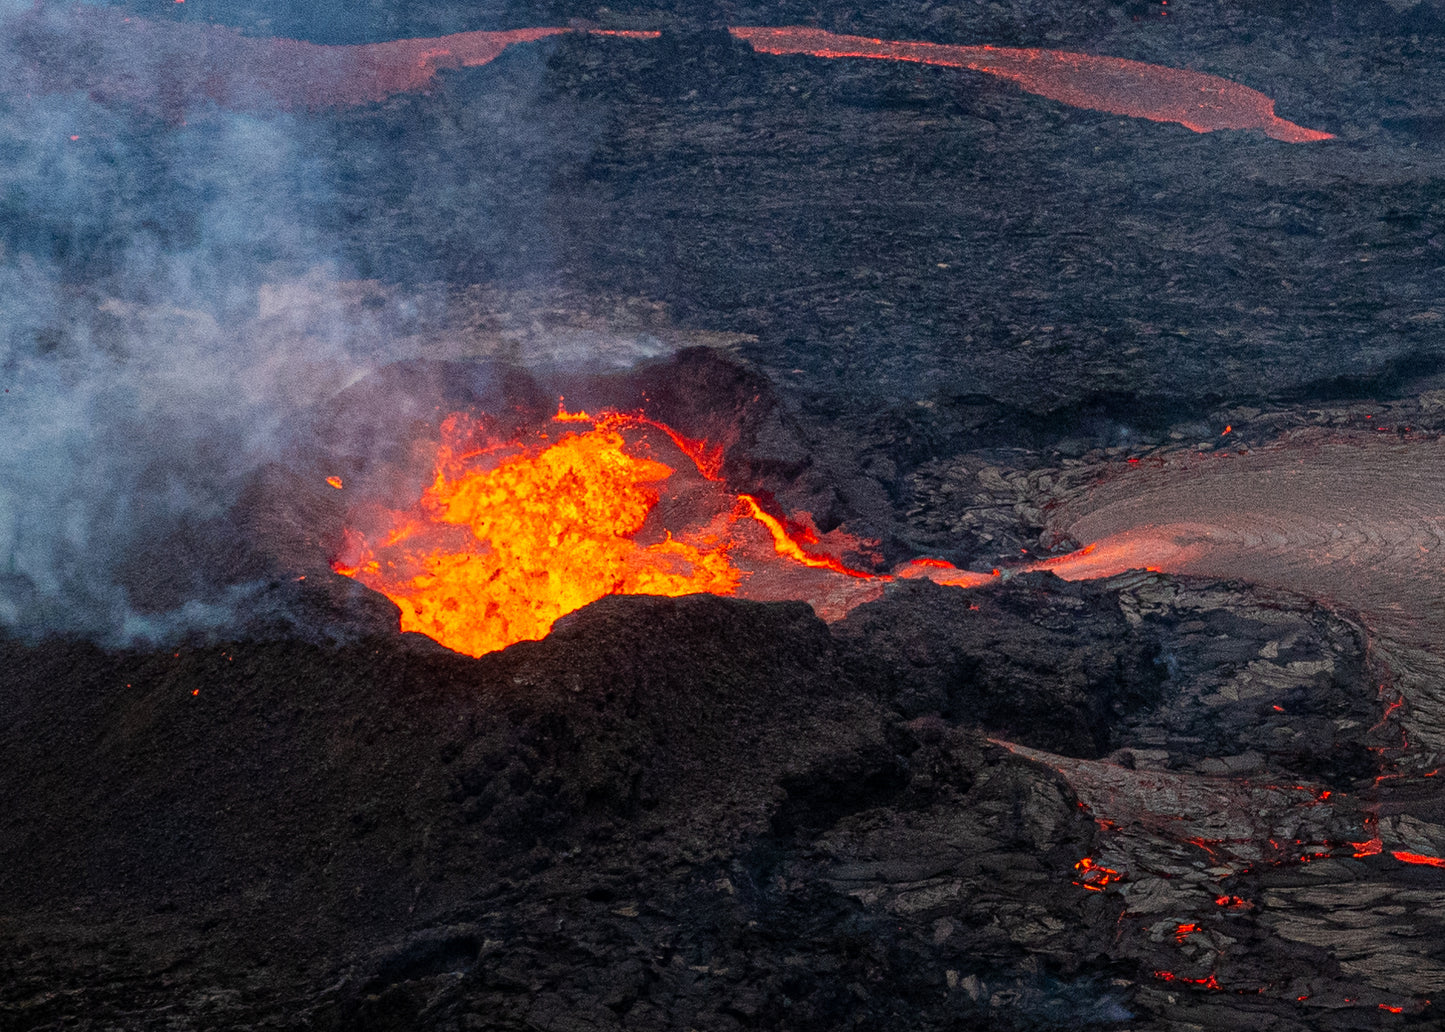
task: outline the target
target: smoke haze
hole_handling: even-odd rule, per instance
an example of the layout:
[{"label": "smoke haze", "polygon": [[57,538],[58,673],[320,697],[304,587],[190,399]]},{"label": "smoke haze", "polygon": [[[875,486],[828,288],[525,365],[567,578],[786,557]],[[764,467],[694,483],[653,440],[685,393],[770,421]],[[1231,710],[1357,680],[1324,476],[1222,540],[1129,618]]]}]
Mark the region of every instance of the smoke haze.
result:
[{"label": "smoke haze", "polygon": [[619,337],[605,327],[543,328],[504,292],[479,302],[469,293],[444,300],[440,280],[454,287],[502,279],[540,287],[536,302],[546,308],[554,251],[545,228],[546,180],[527,171],[581,162],[596,132],[579,110],[548,104],[542,84],[546,52],[523,47],[482,102],[476,72],[379,120],[374,112],[236,112],[184,96],[167,105],[98,98],[41,81],[44,58],[23,40],[31,30],[64,40],[68,6],[0,0],[0,26],[24,24],[0,45],[0,457],[0,628],[29,635],[69,632],[117,644],[236,628],[237,616],[263,609],[267,583],[214,577],[214,566],[190,566],[175,543],[215,537],[245,490],[268,463],[315,472],[316,422],[325,402],[381,366],[413,357],[500,357],[516,365],[618,367],[673,350],[649,334]]},{"label": "smoke haze", "polygon": [[[165,564],[157,549],[166,536],[225,511],[246,474],[281,454],[303,425],[305,411],[386,358],[397,325],[413,313],[345,283],[321,235],[319,214],[330,201],[325,141],[314,124],[283,116],[260,118],[211,111],[195,125],[145,124],[77,95],[26,93],[12,87],[25,76],[24,54],[0,54],[0,158],[0,390],[0,625],[25,632],[62,631],[126,640],[225,619],[225,611],[195,600],[181,612],[141,615],[113,572],[120,564]],[[26,7],[13,3],[0,8],[0,17]]]}]

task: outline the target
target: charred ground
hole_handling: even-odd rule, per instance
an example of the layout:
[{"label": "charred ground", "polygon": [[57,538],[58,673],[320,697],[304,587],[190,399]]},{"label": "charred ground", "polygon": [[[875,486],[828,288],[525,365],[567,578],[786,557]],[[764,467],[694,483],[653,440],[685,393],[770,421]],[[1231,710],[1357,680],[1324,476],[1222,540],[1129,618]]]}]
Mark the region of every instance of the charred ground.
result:
[{"label": "charred ground", "polygon": [[[1248,774],[1315,778],[1346,792],[1373,784],[1349,759],[1370,745],[1355,676],[1311,683],[1271,725],[1257,701],[1236,715],[1215,701],[1224,649],[1242,662],[1292,628],[1297,657],[1361,664],[1361,641],[1318,611],[1206,590],[1181,595],[1147,622],[1128,622],[1132,592],[1031,576],[975,594],[913,584],[829,629],[803,604],[755,604],[712,598],[609,598],[565,619],[547,639],[470,661],[419,638],[379,635],[344,646],[277,640],[118,653],[61,641],[4,644],[7,826],[0,879],[5,896],[5,1026],[166,1028],[177,1017],[203,1028],[957,1028],[1131,1027],[1142,1019],[1293,1028],[1360,1028],[1357,1010],[1301,1012],[1278,991],[1307,981],[1316,994],[1352,985],[1322,951],[1276,935],[1250,911],[1219,925],[1245,946],[1230,959],[1270,992],[1242,1013],[1203,993],[1164,1000],[1154,974],[1179,957],[1121,932],[1126,897],[1084,889],[1077,863],[1094,852],[1099,829],[1066,780],[1046,764],[1012,755],[990,737],[1133,766],[1128,750],[1162,746],[1183,775],[1258,748]],[[1311,711],[1332,719],[1328,759],[1302,758],[1278,732],[1310,733]],[[1394,873],[1350,860],[1348,879],[1388,890]],[[1259,886],[1248,875],[1227,884],[1251,897]]]}]

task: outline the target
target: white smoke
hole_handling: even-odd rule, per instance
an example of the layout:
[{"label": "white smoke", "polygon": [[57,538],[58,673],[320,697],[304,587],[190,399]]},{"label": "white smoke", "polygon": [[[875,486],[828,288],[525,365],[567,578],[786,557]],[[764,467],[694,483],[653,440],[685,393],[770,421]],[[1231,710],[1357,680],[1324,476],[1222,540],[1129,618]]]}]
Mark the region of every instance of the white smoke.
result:
[{"label": "white smoke", "polygon": [[[28,633],[66,631],[118,640],[168,624],[152,614],[140,619],[116,569],[167,560],[151,552],[171,533],[224,513],[248,473],[282,455],[313,407],[382,362],[403,356],[409,311],[375,286],[344,281],[318,230],[331,181],[314,126],[284,115],[264,119],[209,110],[195,125],[179,126],[102,107],[74,94],[27,94],[10,89],[0,93],[0,383],[0,626]],[[225,601],[199,599],[175,616],[179,625],[224,623]],[[25,55],[0,56],[0,83],[18,81]]]},{"label": "white smoke", "polygon": [[67,291],[23,257],[0,268],[0,316],[7,324],[0,425],[0,624],[30,630],[68,630],[109,635],[138,628],[130,600],[112,573],[118,564],[170,562],[166,555],[149,555],[171,532],[221,516],[230,506],[248,472],[280,457],[305,429],[310,410],[384,360],[376,330],[335,301],[357,288],[315,271],[303,280],[259,286],[251,317],[222,321],[208,308],[162,302],[146,304],[85,292],[66,300],[60,323],[27,324],[11,314],[29,299]]},{"label": "white smoke", "polygon": [[[354,276],[346,255],[411,282],[438,274],[426,262],[427,242],[450,233],[460,240],[466,270],[475,256],[545,250],[535,241],[542,192],[512,203],[511,180],[496,180],[487,172],[520,146],[531,164],[565,164],[587,151],[587,120],[551,123],[533,110],[545,59],[536,52],[503,100],[457,105],[465,119],[423,124],[408,147],[339,146],[349,122],[325,115],[232,113],[191,97],[163,118],[164,105],[125,106],[46,83],[47,63],[73,62],[85,48],[64,37],[68,5],[0,0],[0,473],[0,633],[79,633],[115,643],[228,625],[237,601],[266,586],[173,576],[170,592],[145,592],[145,571],[184,561],[166,544],[224,516],[262,466],[294,460],[322,403],[381,365],[413,357],[493,357],[517,366],[615,369],[674,350],[641,325],[621,337],[596,323],[558,325],[551,309],[575,313],[574,299],[524,298],[403,293]],[[367,209],[364,232],[348,225],[363,190],[414,183],[411,193]],[[462,140],[484,143],[467,161],[431,162],[428,149]],[[453,225],[456,210],[469,212],[464,234]],[[57,37],[71,46],[39,55]],[[390,170],[383,177],[366,171],[379,162]]]}]

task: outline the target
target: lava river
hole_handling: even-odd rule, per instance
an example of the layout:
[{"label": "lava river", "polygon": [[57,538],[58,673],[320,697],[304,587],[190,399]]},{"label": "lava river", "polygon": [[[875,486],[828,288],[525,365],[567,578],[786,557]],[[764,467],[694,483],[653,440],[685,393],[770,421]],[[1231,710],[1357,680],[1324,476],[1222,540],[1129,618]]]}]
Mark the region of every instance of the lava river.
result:
[{"label": "lava river", "polygon": [[1445,610],[1445,440],[1371,433],[1352,436],[1306,435],[1245,454],[1219,453],[1181,456],[1156,464],[1138,463],[1057,508],[1053,528],[1088,545],[1074,554],[1038,564],[1069,580],[1106,576],[1127,568],[1152,568],[1171,573],[1238,580],[1288,590],[1361,616],[1377,659],[1400,675],[1410,739],[1422,764],[1435,765],[1445,748]]},{"label": "lava river", "polygon": [[[1423,436],[1304,432],[1265,448],[1241,452],[1187,453],[1130,464],[1054,506],[1053,531],[1087,544],[1076,552],[1026,566],[1078,581],[1142,570],[1253,584],[1263,606],[1288,605],[1270,590],[1316,600],[1358,622],[1376,681],[1357,688],[1378,693],[1379,721],[1371,730],[1379,774],[1345,789],[1307,779],[1292,781],[1220,770],[1182,774],[1165,768],[1058,756],[1000,742],[1060,772],[1102,830],[1095,855],[1081,859],[1077,884],[1096,893],[1127,886],[1128,909],[1121,936],[1156,943],[1171,933],[1180,953],[1175,967],[1154,972],[1161,981],[1186,982],[1214,992],[1279,995],[1315,1006],[1314,991],[1237,963],[1230,916],[1262,905],[1239,895],[1239,877],[1271,868],[1347,865],[1299,879],[1323,910],[1359,927],[1378,919],[1351,881],[1366,860],[1379,872],[1445,868],[1445,794],[1438,785],[1445,746],[1445,440]],[[1358,988],[1318,1004],[1402,1013],[1423,1011],[1445,987],[1445,970],[1431,944],[1402,941],[1397,957],[1381,961],[1378,949],[1355,948],[1290,913],[1290,888],[1265,892],[1266,921],[1285,939],[1330,947]],[[939,580],[966,583],[978,576],[934,566],[926,571]],[[1438,905],[1438,892],[1422,890],[1423,907]],[[1308,678],[1311,664],[1300,663],[1299,676]]]},{"label": "lava river", "polygon": [[[98,100],[120,100],[180,120],[187,110],[208,102],[238,110],[355,105],[429,87],[439,70],[483,65],[497,58],[507,47],[573,31],[559,26],[483,31],[355,45],[324,45],[289,39],[249,37],[232,28],[136,18],[115,9],[75,6],[65,9],[37,9],[7,22],[6,31],[23,46],[27,66],[8,88],[27,91],[84,90]],[[1274,114],[1275,100],[1249,87],[1215,75],[1119,58],[1059,50],[897,41],[838,34],[807,27],[734,26],[727,31],[761,53],[826,58],[867,58],[965,69],[1002,78],[1028,92],[1076,107],[1181,125],[1200,133],[1224,129],[1256,129],[1281,142],[1300,143],[1331,139],[1333,134],[1300,126]],[[583,30],[596,34],[644,39],[659,36],[655,30]]]}]

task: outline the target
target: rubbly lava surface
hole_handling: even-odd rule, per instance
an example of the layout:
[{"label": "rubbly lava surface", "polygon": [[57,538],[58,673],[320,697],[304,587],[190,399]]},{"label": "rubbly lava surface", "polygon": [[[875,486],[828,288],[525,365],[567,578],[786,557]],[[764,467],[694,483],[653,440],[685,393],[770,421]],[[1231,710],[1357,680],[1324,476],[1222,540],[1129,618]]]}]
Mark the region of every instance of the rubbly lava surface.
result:
[{"label": "rubbly lava surface", "polygon": [[10,4],[0,54],[0,623],[0,1028],[23,1030],[1079,1030],[1302,1032],[1438,1027],[1445,1000],[1445,623],[1440,553],[1445,391],[1442,294],[1445,11],[1435,0],[1330,5],[1023,0],[991,4],[697,5],[233,3],[155,2],[128,7]]},{"label": "rubbly lava surface", "polygon": [[[1427,645],[1393,646],[1363,612],[1278,591],[1262,566],[1254,587],[1159,571],[1069,581],[1020,561],[966,589],[900,576],[823,622],[809,603],[610,595],[559,618],[547,636],[469,659],[399,627],[397,610],[328,567],[355,516],[346,494],[410,497],[398,468],[456,442],[455,406],[483,413],[506,442],[546,422],[547,385],[494,365],[447,362],[394,366],[340,394],[318,425],[314,477],[266,469],[216,538],[256,555],[245,565],[276,570],[272,597],[235,640],[120,651],[58,640],[4,643],[5,796],[16,800],[1,851],[6,1019],[19,1028],[61,1027],[79,1013],[159,1028],[177,1005],[197,1027],[446,1028],[568,1027],[582,1013],[599,1028],[892,1027],[1121,1028],[1145,1015],[1158,1026],[1360,1028],[1381,1020],[1428,1021],[1445,974],[1436,952],[1445,812],[1429,730],[1440,709],[1418,682]],[[720,443],[705,455],[706,490],[771,487],[775,505],[833,512],[858,467],[776,463],[808,439],[756,374],[704,350],[629,371],[569,381],[573,397],[650,398],[661,416]],[[1208,469],[1243,459],[1164,449],[1146,462],[1069,466],[1117,529],[1136,523],[1123,499],[1175,499],[1202,522],[1220,483]],[[1320,440],[1316,430],[1258,452],[1263,483],[1278,478],[1281,455],[1333,462],[1345,487],[1307,480],[1315,516],[1356,519],[1346,454],[1406,463],[1434,440]],[[1244,477],[1250,524],[1283,520],[1291,498]],[[1256,539],[1236,526],[1209,554],[1260,563]],[[583,441],[602,421],[571,416],[552,431]],[[885,526],[884,550],[905,549],[903,520]],[[504,448],[494,470],[547,451]],[[447,425],[426,425],[397,410],[403,400]],[[1377,577],[1392,576],[1391,562],[1352,555]],[[1087,521],[1062,500],[1053,507],[1075,531]]]}]

